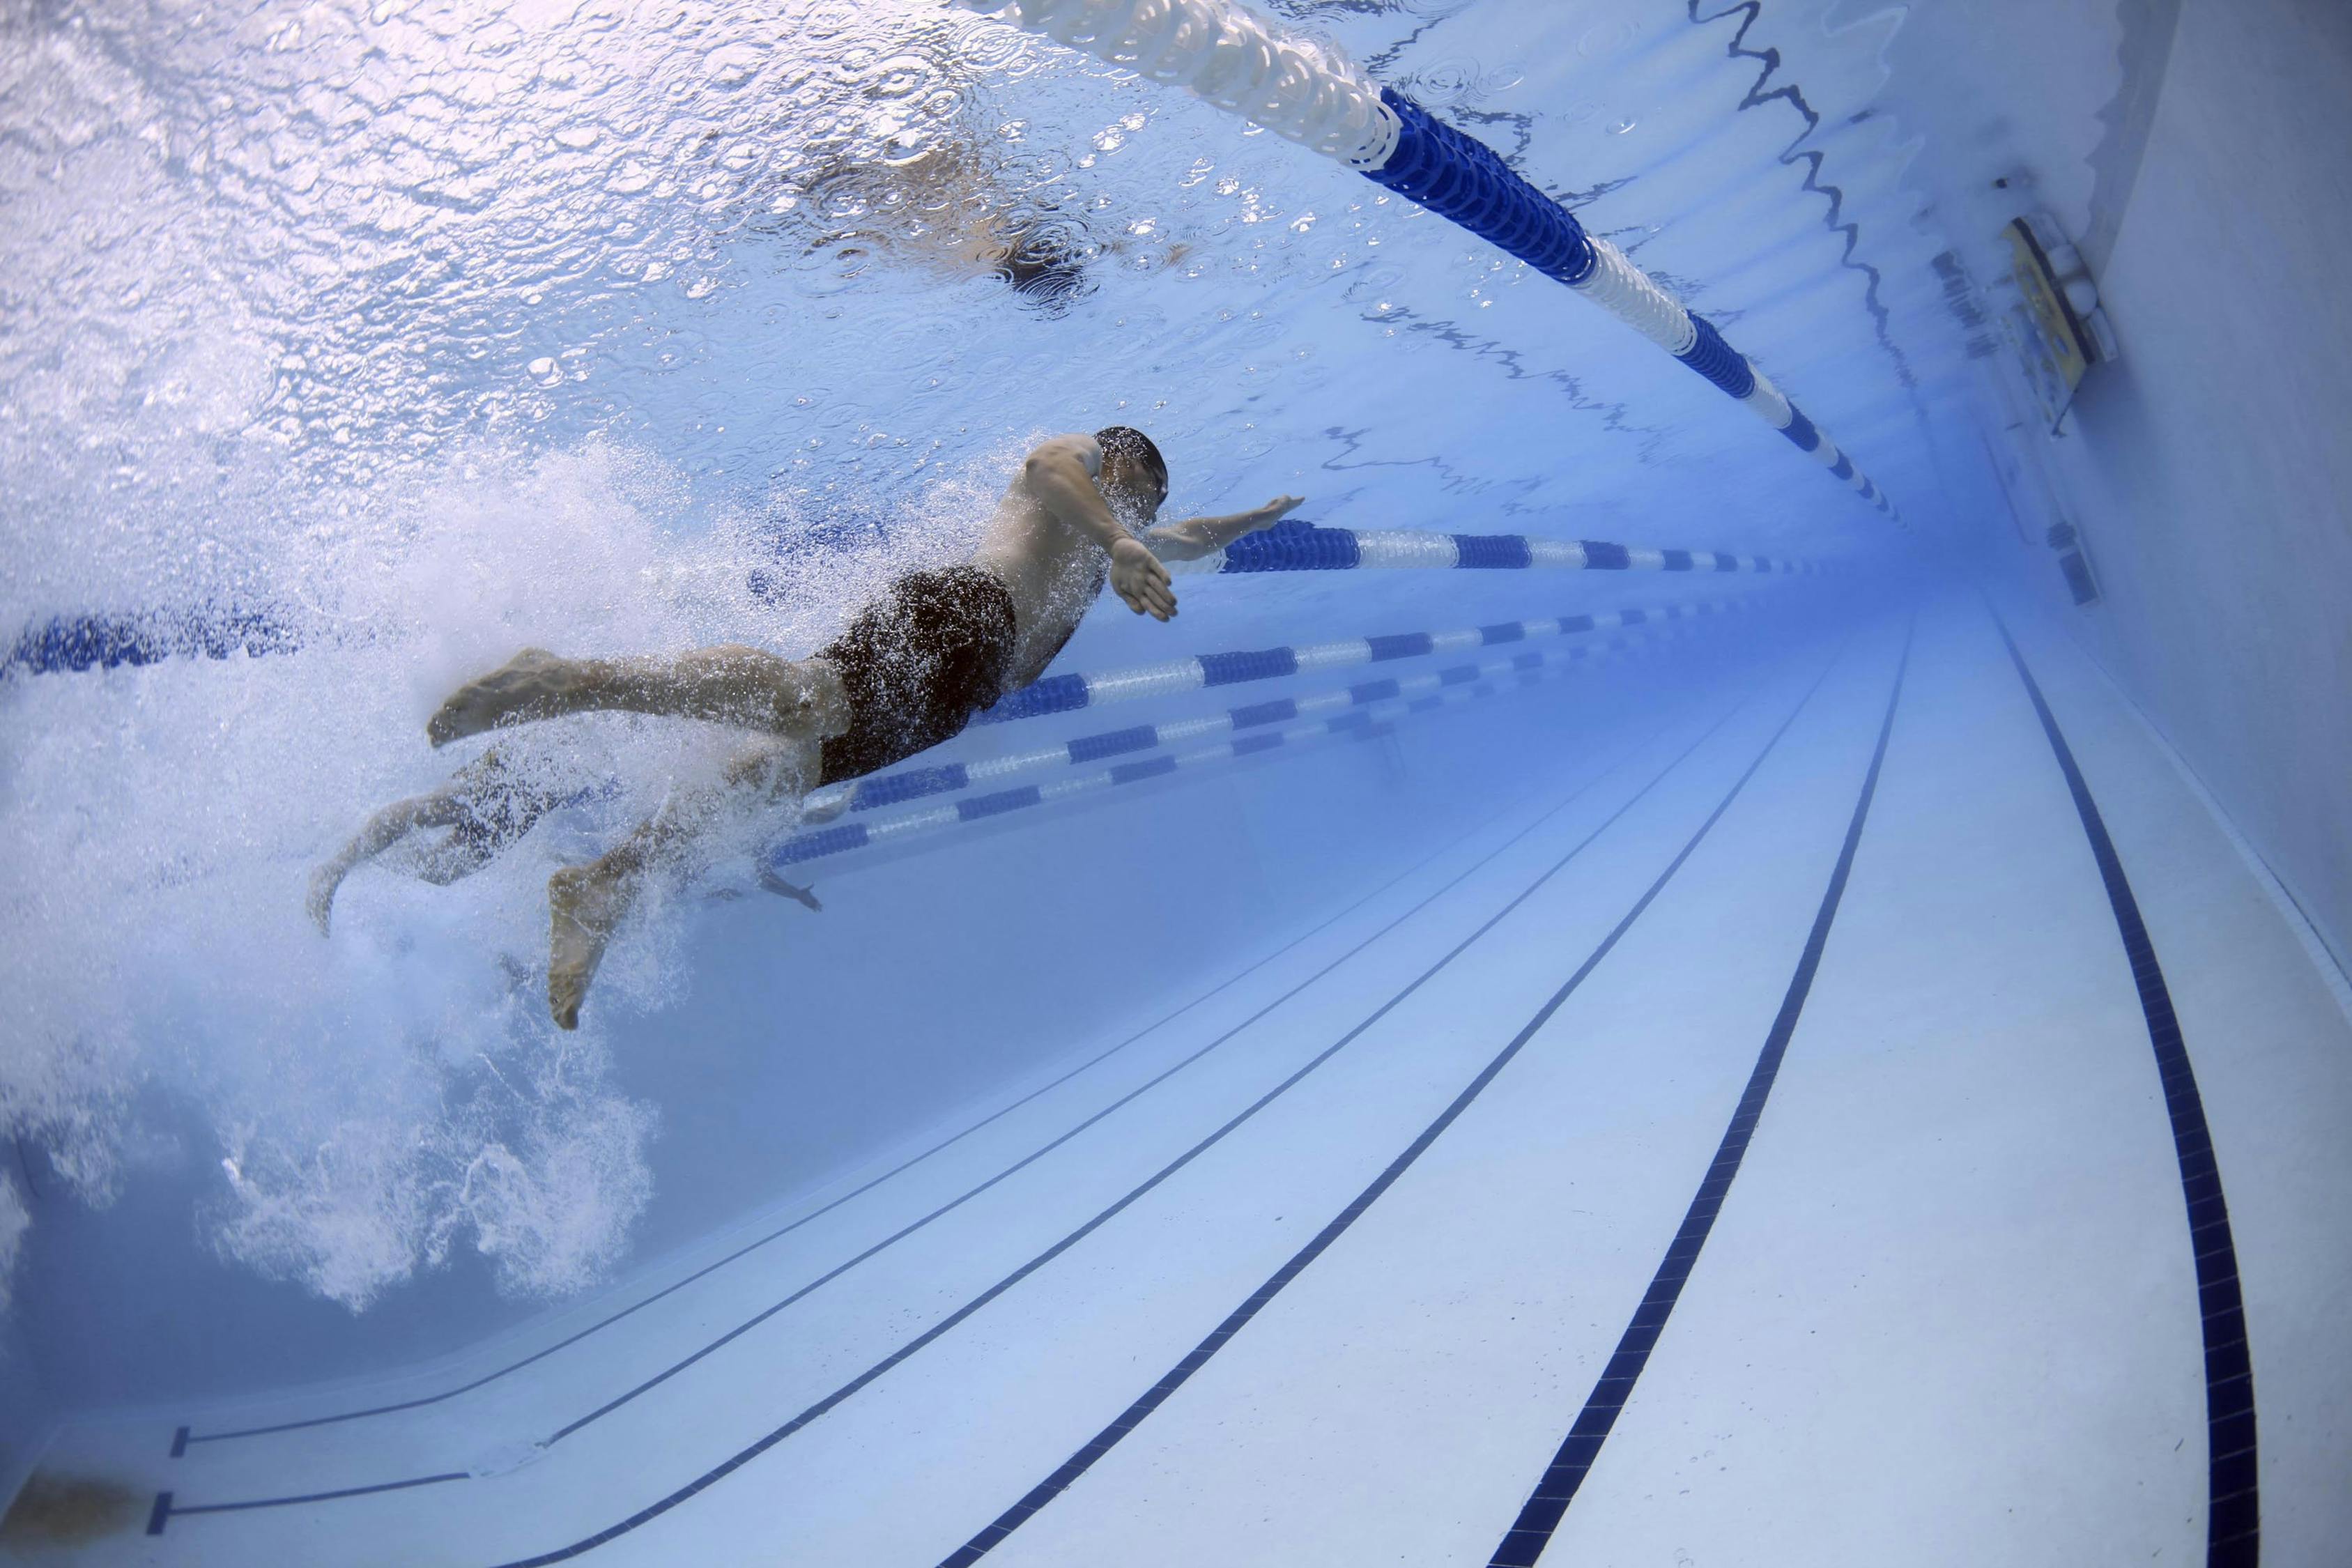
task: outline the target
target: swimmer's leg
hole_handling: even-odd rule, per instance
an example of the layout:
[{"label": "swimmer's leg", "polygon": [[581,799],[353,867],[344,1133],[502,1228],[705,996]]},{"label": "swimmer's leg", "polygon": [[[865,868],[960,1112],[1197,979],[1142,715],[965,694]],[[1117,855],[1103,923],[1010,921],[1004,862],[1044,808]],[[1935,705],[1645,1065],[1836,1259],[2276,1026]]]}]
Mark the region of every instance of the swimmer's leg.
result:
[{"label": "swimmer's leg", "polygon": [[307,910],[323,936],[330,933],[333,900],[342,880],[358,866],[373,858],[417,829],[452,826],[463,813],[455,790],[446,786],[430,794],[400,801],[377,812],[340,852],[313,870],[306,900]]},{"label": "swimmer's leg", "polygon": [[415,869],[418,879],[436,886],[448,886],[480,870],[528,834],[547,813],[579,796],[550,789],[510,790],[494,818],[478,810],[469,811],[439,841],[425,851]]},{"label": "swimmer's leg", "polygon": [[576,1028],[581,1005],[610,940],[642,890],[646,877],[667,861],[674,861],[690,839],[715,827],[729,815],[761,811],[779,799],[803,795],[814,783],[821,766],[821,736],[810,734],[762,738],[749,744],[731,760],[717,787],[677,796],[595,862],[557,871],[549,881],[551,924],[549,1000],[551,1016],[562,1029]]},{"label": "swimmer's leg", "polygon": [[436,747],[498,726],[593,710],[623,710],[707,721],[777,734],[796,735],[814,723],[818,735],[838,733],[848,726],[848,710],[837,672],[827,659],[788,660],[750,647],[732,645],[703,649],[671,659],[601,660],[563,658],[541,649],[525,648],[503,667],[462,687],[446,700],[427,724],[428,738]]},{"label": "swimmer's leg", "polygon": [[[342,850],[314,871],[306,905],[323,935],[329,931],[333,900],[341,881],[358,866],[380,855],[414,832],[429,828],[447,828],[444,839],[426,852],[416,874],[435,885],[446,885],[474,873],[529,832],[543,816],[568,797],[555,791],[521,782],[495,747],[457,773],[438,790],[396,803],[378,812]],[[497,810],[487,809],[492,795],[499,796]]]}]

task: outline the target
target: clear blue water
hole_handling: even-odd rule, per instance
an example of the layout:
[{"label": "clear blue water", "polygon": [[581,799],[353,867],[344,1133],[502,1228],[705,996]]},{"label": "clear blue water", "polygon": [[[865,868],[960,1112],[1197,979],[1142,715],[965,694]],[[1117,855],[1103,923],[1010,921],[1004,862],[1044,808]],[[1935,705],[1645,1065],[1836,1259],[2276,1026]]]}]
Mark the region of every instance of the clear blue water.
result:
[{"label": "clear blue water", "polygon": [[[1996,510],[1982,320],[1957,304],[1936,259],[1989,277],[1999,251],[1953,169],[2000,156],[1931,142],[1951,97],[1894,17],[1839,8],[1399,0],[1276,7],[1489,143],[1724,329],[1903,507],[1904,536],[1708,385],[1554,284],[1351,174],[1197,102],[982,19],[921,3],[446,0],[365,5],[101,0],[0,12],[0,633],[62,616],[265,615],[292,651],[10,679],[0,689],[0,1290],[24,1412],[170,1403],[409,1365],[645,1277],[683,1247],[902,1152],[1217,984],[1561,775],[1863,630]],[[552,820],[483,876],[439,889],[376,867],[352,879],[327,941],[303,917],[306,875],[373,807],[446,775],[422,723],[452,684],[529,643],[580,653],[673,652],[724,641],[804,653],[898,571],[957,557],[1032,443],[1117,421],[1150,431],[1172,464],[1171,512],[1221,512],[1288,491],[1330,526],[1500,532],[1807,557],[1843,565],[1827,586],[1641,574],[1401,573],[1184,579],[1172,626],[1099,606],[1055,668],[1091,670],[1210,652],[1762,593],[1775,607],[1727,634],[1342,741],[813,868],[821,915],[757,891],[751,843],[719,845],[625,931],[576,1036],[542,1012],[546,879],[717,765],[724,738],[687,723],[615,717],[562,721],[528,742],[535,766],[618,786]],[[1226,706],[1200,693],[951,742],[956,759]],[[2116,65],[2095,48],[2056,135],[2088,151]],[[2081,210],[2091,177],[2068,163],[2040,199]]]}]

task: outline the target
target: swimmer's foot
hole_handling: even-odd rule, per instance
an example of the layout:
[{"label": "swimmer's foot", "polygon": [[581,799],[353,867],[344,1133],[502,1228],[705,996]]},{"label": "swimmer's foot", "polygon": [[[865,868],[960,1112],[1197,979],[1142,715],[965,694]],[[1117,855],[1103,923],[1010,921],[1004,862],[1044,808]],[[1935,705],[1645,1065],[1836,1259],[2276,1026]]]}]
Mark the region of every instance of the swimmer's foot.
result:
[{"label": "swimmer's foot", "polygon": [[577,1028],[579,1010],[604,952],[630,902],[628,879],[608,870],[600,863],[558,870],[550,879],[551,942],[548,991],[551,1016],[559,1027],[569,1030]]},{"label": "swimmer's foot", "polygon": [[312,873],[306,900],[306,909],[323,937],[331,934],[331,922],[333,901],[346,869],[341,865],[331,862],[316,868]]},{"label": "swimmer's foot", "polygon": [[543,649],[527,647],[495,671],[466,684],[446,700],[427,723],[428,741],[436,748],[463,738],[486,731],[508,721],[550,717],[563,710],[563,700],[577,689],[577,679],[571,662]]}]

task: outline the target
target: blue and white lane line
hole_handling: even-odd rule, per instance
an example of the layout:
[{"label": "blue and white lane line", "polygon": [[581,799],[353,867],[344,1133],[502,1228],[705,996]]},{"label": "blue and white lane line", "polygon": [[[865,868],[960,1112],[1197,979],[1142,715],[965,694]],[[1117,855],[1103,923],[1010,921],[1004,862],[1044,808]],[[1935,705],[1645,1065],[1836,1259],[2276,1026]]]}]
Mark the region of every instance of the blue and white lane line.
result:
[{"label": "blue and white lane line", "polygon": [[1234,574],[1307,571],[1381,570],[1628,570],[1815,576],[1828,574],[1832,568],[1817,561],[1713,552],[1627,546],[1620,543],[1511,534],[1471,534],[1413,530],[1349,530],[1286,521],[1194,560],[1165,563],[1171,574]]},{"label": "blue and white lane line", "polygon": [[[1465,534],[1408,530],[1357,531],[1285,521],[1202,558],[1165,563],[1172,574],[1202,574],[1370,569],[1508,569],[1630,570],[1810,576],[1827,574],[1832,568],[1815,561],[1702,551],[1653,549],[1597,541],[1569,541],[1513,534]],[[284,621],[264,612],[215,610],[176,616],[58,616],[26,629],[0,662],[0,679],[17,671],[37,674],[142,666],[175,657],[226,658],[240,650],[251,657],[298,651],[302,641]],[[755,595],[766,596],[764,568],[751,574]]]},{"label": "blue and white lane line", "polygon": [[[1015,787],[868,824],[856,823],[816,829],[787,839],[771,854],[772,864],[782,867],[828,858],[873,845],[901,842],[971,823],[1084,795],[1345,735],[1371,739],[1398,720],[1495,695],[1493,681],[1516,675],[1531,684],[1551,670],[1586,661],[1591,650],[1579,648],[1550,659],[1533,653],[1427,675],[1406,681],[1382,681],[1317,698],[1260,705],[1304,716],[1303,721],[1128,763],[1050,784]],[[979,765],[951,764],[922,771],[941,791],[964,785],[946,783],[985,764],[1013,772],[1096,759],[1102,752],[1083,759],[1071,754],[1083,742]],[[1224,715],[1138,729],[1135,750],[1168,746],[1236,729],[1236,710]]]},{"label": "blue and white lane line", "polygon": [[[860,813],[992,784],[1034,772],[1050,772],[1297,721],[1331,716],[1380,702],[1424,697],[1454,686],[1568,666],[1603,663],[1611,654],[1632,655],[1667,646],[1669,635],[1640,643],[1617,638],[1600,647],[1580,644],[1542,654],[1522,654],[1409,676],[1355,683],[1349,688],[1235,706],[1220,713],[1102,731],[1009,755],[908,768],[820,788],[804,798],[805,811],[821,822],[843,812]],[[785,839],[782,850],[799,841]]]},{"label": "blue and white lane line", "polygon": [[1508,167],[1492,149],[1438,120],[1419,104],[1323,47],[1303,43],[1230,0],[956,0],[963,7],[1005,20],[1151,79],[1174,85],[1337,161],[1493,244],[1599,305],[1754,413],[1891,519],[1896,512],[1873,482],[1745,356],[1728,345],[1711,323],[1689,311],[1606,239],[1588,234],[1565,208]]},{"label": "blue and white lane line", "polygon": [[1757,596],[1500,623],[1481,627],[1380,636],[1309,645],[1215,653],[1099,672],[1076,672],[1048,676],[1011,694],[971,720],[973,725],[1004,723],[1122,701],[1177,695],[1195,690],[1569,635],[1700,618],[1759,607]]}]

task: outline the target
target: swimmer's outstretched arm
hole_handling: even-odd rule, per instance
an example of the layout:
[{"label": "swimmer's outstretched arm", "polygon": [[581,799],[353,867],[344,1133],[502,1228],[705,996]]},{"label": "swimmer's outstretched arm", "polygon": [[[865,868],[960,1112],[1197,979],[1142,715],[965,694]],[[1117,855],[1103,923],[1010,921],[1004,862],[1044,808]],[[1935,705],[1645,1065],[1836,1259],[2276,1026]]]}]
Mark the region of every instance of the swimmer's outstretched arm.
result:
[{"label": "swimmer's outstretched arm", "polygon": [[790,883],[780,877],[772,868],[763,867],[759,877],[760,884],[764,889],[800,903],[813,911],[822,912],[822,906],[814,894],[813,887],[803,887]]},{"label": "swimmer's outstretched arm", "polygon": [[1164,561],[1189,561],[1211,554],[1244,535],[1268,527],[1304,503],[1302,498],[1285,495],[1240,513],[1194,518],[1157,525],[1144,531],[1140,538],[1157,557]]}]

